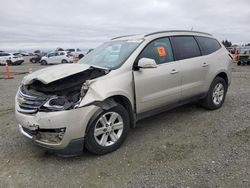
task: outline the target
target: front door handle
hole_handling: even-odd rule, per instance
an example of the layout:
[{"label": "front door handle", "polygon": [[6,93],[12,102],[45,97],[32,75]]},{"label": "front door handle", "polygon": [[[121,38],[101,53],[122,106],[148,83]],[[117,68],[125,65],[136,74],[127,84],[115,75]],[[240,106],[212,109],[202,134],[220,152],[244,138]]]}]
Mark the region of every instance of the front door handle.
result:
[{"label": "front door handle", "polygon": [[207,64],[205,61],[202,66],[202,67],[206,67],[210,64]]},{"label": "front door handle", "polygon": [[170,72],[170,74],[174,74],[178,73],[178,71],[174,69]]}]

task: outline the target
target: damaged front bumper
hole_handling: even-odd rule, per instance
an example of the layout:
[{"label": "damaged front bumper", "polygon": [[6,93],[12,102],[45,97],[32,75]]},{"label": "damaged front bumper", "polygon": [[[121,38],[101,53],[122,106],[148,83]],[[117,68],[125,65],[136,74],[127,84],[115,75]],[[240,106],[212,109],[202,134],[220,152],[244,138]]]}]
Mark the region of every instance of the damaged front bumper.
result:
[{"label": "damaged front bumper", "polygon": [[83,149],[83,141],[85,133],[86,128],[90,119],[99,107],[93,105],[74,109],[70,110],[51,112],[38,112],[34,114],[28,114],[22,113],[18,111],[18,104],[16,104],[15,114],[18,124],[19,129],[22,134],[33,141],[38,145],[51,151],[55,151],[57,153],[65,155],[72,155],[81,153]]}]

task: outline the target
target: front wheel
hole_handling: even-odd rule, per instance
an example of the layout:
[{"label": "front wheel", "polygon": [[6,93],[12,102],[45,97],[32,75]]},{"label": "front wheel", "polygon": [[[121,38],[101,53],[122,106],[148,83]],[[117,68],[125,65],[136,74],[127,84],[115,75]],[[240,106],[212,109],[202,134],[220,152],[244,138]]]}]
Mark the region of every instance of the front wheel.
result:
[{"label": "front wheel", "polygon": [[108,110],[104,110],[91,121],[87,130],[85,142],[85,146],[88,151],[95,154],[100,155],[108,153],[113,151],[119,148],[122,144],[127,136],[129,128],[129,116],[127,111],[122,105],[118,104],[114,107]]},{"label": "front wheel", "polygon": [[226,81],[222,78],[220,77],[216,77],[213,81],[207,94],[206,98],[202,100],[202,105],[206,108],[212,110],[218,109],[219,108],[223,105],[226,95],[227,89],[227,85]]}]

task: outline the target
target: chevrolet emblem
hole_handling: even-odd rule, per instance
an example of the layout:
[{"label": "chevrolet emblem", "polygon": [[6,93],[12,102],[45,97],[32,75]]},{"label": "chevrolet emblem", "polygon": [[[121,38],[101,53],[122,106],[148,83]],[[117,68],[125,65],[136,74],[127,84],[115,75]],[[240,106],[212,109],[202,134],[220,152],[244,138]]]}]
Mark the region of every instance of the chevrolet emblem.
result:
[{"label": "chevrolet emblem", "polygon": [[26,101],[24,98],[20,97],[18,97],[17,100],[20,106],[21,105]]}]

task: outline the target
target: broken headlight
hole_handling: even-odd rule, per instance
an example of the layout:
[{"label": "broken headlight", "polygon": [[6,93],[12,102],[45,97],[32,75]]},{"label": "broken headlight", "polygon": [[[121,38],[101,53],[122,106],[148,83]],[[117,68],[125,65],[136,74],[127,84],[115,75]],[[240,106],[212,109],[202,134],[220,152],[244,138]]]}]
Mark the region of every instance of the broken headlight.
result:
[{"label": "broken headlight", "polygon": [[86,94],[89,88],[89,84],[87,80],[86,82],[84,82],[81,88],[80,95],[81,93],[81,97],[84,97]]},{"label": "broken headlight", "polygon": [[79,91],[74,94],[71,94],[67,96],[54,96],[50,97],[50,99],[43,105],[43,109],[44,108],[48,110],[56,111],[67,110],[71,109],[76,108],[79,106],[80,102],[82,99],[86,94],[89,88],[88,83],[84,82],[80,90],[80,93]]},{"label": "broken headlight", "polygon": [[52,97],[42,106],[45,107],[47,109],[59,111],[60,110],[64,110],[68,109],[72,106],[72,102],[69,101],[66,97],[62,96],[55,96],[57,97]]}]

